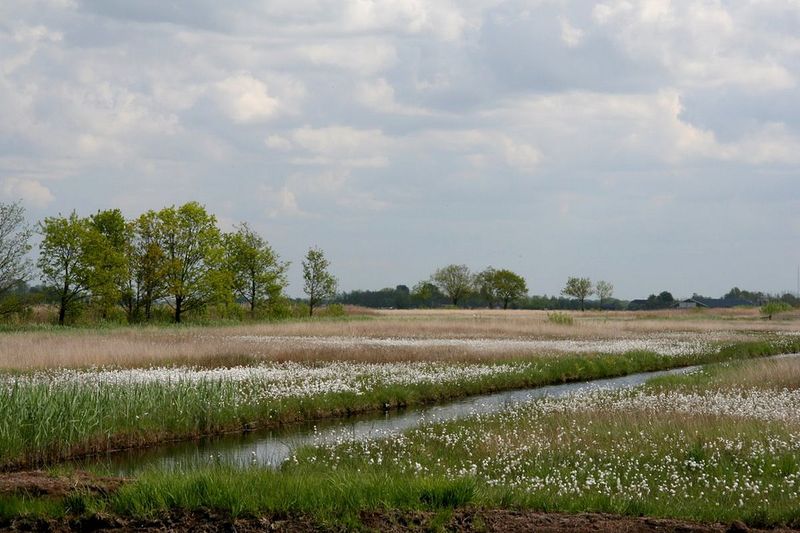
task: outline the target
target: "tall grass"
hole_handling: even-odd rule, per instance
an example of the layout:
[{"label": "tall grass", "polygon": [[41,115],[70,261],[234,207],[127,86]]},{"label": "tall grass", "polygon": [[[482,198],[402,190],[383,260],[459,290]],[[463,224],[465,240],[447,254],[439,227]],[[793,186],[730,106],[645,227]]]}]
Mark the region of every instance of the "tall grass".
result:
[{"label": "tall grass", "polygon": [[217,379],[189,382],[106,383],[101,380],[32,382],[23,376],[0,389],[0,466],[37,464],[120,448],[148,445],[164,441],[264,427],[273,427],[298,422],[428,403],[467,395],[608,377],[696,364],[771,354],[800,349],[800,338],[792,345],[762,341],[737,344],[704,354],[675,356],[663,356],[648,352],[533,358],[521,362],[496,363],[499,372],[454,382],[428,382],[397,384],[380,384],[359,393],[322,391],[302,397],[273,397],[268,392],[244,395],[241,384]]},{"label": "tall grass", "polygon": [[[573,325],[569,328],[549,322],[547,312],[529,311],[485,311],[475,312],[453,311],[380,312],[366,320],[334,320],[257,323],[230,326],[134,327],[99,329],[44,328],[36,330],[0,333],[0,368],[17,369],[114,365],[132,367],[166,363],[217,365],[252,360],[350,360],[373,361],[400,360],[474,360],[507,359],[529,354],[511,352],[484,354],[449,348],[405,348],[388,351],[377,347],[339,349],[310,346],[298,341],[293,347],[269,342],[275,336],[318,337],[365,337],[535,339],[606,339],[639,338],[644,336],[696,334],[723,341],[747,340],[754,332],[797,331],[797,321],[761,321],[754,313],[692,315],[669,313],[643,319],[634,313],[572,313]],[[255,346],[251,337],[260,337],[264,341]]]}]

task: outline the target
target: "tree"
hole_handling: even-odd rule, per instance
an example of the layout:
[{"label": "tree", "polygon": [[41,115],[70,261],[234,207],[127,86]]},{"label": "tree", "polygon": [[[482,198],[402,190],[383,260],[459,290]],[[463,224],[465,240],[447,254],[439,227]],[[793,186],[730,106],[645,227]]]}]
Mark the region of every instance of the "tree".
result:
[{"label": "tree", "polygon": [[145,320],[150,321],[152,314],[152,307],[154,303],[165,295],[167,287],[165,280],[167,269],[167,263],[165,254],[160,242],[160,233],[161,227],[158,214],[154,211],[150,210],[130,223],[132,238],[129,258],[131,274],[127,291],[131,296],[128,311],[129,317],[137,319],[143,309]]},{"label": "tree", "polygon": [[163,250],[165,262],[164,277],[166,292],[173,299],[168,303],[174,308],[174,321],[180,324],[183,313],[203,308],[224,290],[220,269],[222,258],[221,234],[216,225],[216,218],[197,202],[189,202],[177,208],[173,206],[159,210],[157,217],[157,237],[159,246]]},{"label": "tree", "polygon": [[431,308],[440,300],[444,298],[437,286],[429,281],[419,281],[411,290],[411,298],[415,306]]},{"label": "tree", "polygon": [[472,291],[473,283],[473,278],[467,265],[458,265],[452,264],[439,269],[432,275],[431,280],[450,300],[454,306],[457,306],[459,301]]},{"label": "tree", "polygon": [[130,229],[119,208],[110,210],[100,211],[88,218],[87,240],[84,250],[86,262],[90,269],[89,276],[93,302],[101,311],[105,319],[110,308],[120,305],[127,311],[130,298],[128,283],[130,276],[130,265],[129,261],[131,242]]},{"label": "tree", "polygon": [[246,223],[242,223],[234,233],[224,235],[225,257],[225,266],[232,276],[232,283],[235,294],[247,302],[250,308],[251,317],[255,317],[256,311],[259,307],[273,303],[280,297],[287,283],[286,278],[286,270],[289,265],[280,262],[278,256],[265,240],[250,228]]},{"label": "tree", "polygon": [[309,316],[313,316],[314,307],[325,299],[334,296],[337,283],[335,278],[328,272],[329,262],[325,257],[323,251],[318,248],[314,247],[309,249],[302,263],[303,276],[304,280],[304,292],[309,296]]},{"label": "tree", "polygon": [[592,286],[591,280],[587,278],[569,277],[565,287],[561,291],[563,295],[570,296],[576,298],[580,301],[581,311],[585,310],[585,299],[594,292]]},{"label": "tree", "polygon": [[598,296],[600,305],[602,306],[604,300],[611,298],[613,294],[614,288],[613,284],[602,280],[599,280],[595,285],[595,292]]},{"label": "tree", "polygon": [[494,308],[499,299],[496,289],[495,275],[497,271],[491,266],[474,276],[474,287],[480,297],[486,301],[490,309]]},{"label": "tree", "polygon": [[494,272],[493,278],[494,290],[496,295],[503,302],[503,309],[507,309],[510,303],[526,295],[528,290],[524,278],[509,270],[502,269]]},{"label": "tree", "polygon": [[59,216],[45,218],[39,226],[43,239],[40,245],[40,253],[37,265],[41,272],[43,281],[55,290],[59,304],[58,324],[64,325],[67,310],[75,303],[88,295],[93,280],[92,267],[87,261],[86,247],[90,242],[90,230],[87,220],[81,218],[73,211],[69,217]]},{"label": "tree", "polygon": [[12,203],[8,204],[0,203],[0,317],[20,311],[25,305],[23,299],[14,293],[16,289],[27,282],[31,276],[31,261],[25,257],[30,250],[29,240],[32,234],[31,228],[26,225],[24,217],[24,209],[20,203]]}]

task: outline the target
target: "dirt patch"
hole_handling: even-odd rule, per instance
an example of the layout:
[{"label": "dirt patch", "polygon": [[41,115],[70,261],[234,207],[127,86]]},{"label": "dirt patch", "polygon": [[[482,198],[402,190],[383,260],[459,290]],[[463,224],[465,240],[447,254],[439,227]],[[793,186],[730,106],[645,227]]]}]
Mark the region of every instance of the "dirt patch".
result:
[{"label": "dirt patch", "polygon": [[108,494],[118,489],[125,479],[108,477],[98,477],[84,471],[76,471],[66,475],[55,476],[42,471],[23,471],[0,474],[0,494],[10,494],[15,493],[41,497],[62,497],[72,492],[78,491],[99,494]]},{"label": "dirt patch", "polygon": [[[657,532],[662,533],[691,533],[756,532],[768,530],[751,529],[739,521],[732,524],[704,524],[679,520],[638,517],[625,517],[597,513],[569,514],[498,510],[456,510],[452,514],[396,511],[361,513],[360,522],[363,530],[388,532],[439,530],[457,532],[583,532],[606,533],[614,532],[633,533]],[[51,531],[55,532],[88,531],[170,531],[200,533],[222,531],[251,532],[260,531],[299,532],[310,531],[350,531],[355,527],[352,523],[341,525],[322,523],[306,516],[271,516],[243,518],[232,518],[224,514],[202,510],[193,512],[175,512],[153,519],[137,520],[101,515],[66,521],[51,521],[39,519],[17,519],[2,529],[12,531]],[[771,532],[799,531],[791,529],[771,529]]]}]

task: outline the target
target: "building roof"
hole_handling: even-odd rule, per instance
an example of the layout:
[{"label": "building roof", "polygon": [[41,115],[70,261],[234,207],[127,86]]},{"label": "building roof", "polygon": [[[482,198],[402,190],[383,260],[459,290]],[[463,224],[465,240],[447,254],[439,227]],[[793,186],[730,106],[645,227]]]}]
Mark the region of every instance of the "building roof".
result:
[{"label": "building roof", "polygon": [[755,306],[753,302],[739,298],[723,298],[717,299],[711,298],[695,297],[683,300],[685,302],[693,302],[701,306],[711,308],[730,308],[744,306]]}]

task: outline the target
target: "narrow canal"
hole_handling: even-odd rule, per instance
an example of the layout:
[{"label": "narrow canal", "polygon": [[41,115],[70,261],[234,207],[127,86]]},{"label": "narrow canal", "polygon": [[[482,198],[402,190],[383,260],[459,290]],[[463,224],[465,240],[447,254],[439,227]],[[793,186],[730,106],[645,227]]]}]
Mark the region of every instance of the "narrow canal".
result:
[{"label": "narrow canal", "polygon": [[216,462],[248,467],[252,466],[277,468],[299,447],[312,444],[337,442],[346,437],[359,439],[380,438],[417,427],[426,422],[459,420],[474,414],[486,414],[496,412],[542,397],[557,397],[599,389],[622,389],[636,387],[657,376],[683,374],[693,371],[701,367],[694,366],[662,371],[642,373],[607,379],[547,386],[532,389],[516,390],[469,397],[448,403],[364,416],[335,419],[277,429],[219,436],[168,444],[142,449],[127,450],[88,458],[77,462],[76,466],[104,471],[114,475],[129,476],[146,469],[185,469],[196,465]]}]

